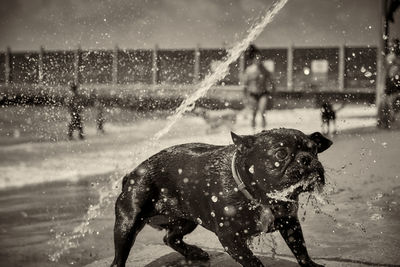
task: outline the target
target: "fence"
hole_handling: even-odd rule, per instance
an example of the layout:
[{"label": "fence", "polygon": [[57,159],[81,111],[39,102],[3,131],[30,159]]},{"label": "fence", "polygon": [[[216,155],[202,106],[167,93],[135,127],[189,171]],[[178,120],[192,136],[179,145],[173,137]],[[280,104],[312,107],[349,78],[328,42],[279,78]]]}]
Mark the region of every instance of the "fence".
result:
[{"label": "fence", "polygon": [[[154,49],[124,50],[116,48],[112,50],[84,50],[78,49],[74,51],[46,51],[42,48],[35,52],[12,52],[10,48],[0,54],[0,83],[8,85],[15,84],[63,85],[73,80],[83,84],[111,84],[116,85],[137,84],[152,85],[156,84],[191,85],[202,79],[213,70],[218,61],[223,60],[226,55],[226,49],[203,49],[198,47],[194,49],[159,49],[156,45]],[[308,47],[268,48],[260,49],[265,66],[273,73],[279,91],[300,92],[322,92],[326,91],[335,92],[374,92],[376,87],[377,57],[377,49],[373,47],[349,47],[344,45],[339,47],[316,48]],[[219,85],[240,85],[241,76],[247,63],[246,59],[242,56],[239,60],[231,65],[229,73]]]}]

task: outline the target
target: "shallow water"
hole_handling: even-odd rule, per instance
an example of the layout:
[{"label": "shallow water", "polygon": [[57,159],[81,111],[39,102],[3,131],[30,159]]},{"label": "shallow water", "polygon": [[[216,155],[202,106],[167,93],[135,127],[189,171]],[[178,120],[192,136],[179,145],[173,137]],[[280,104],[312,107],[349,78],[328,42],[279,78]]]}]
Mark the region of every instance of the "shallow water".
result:
[{"label": "shallow water", "polygon": [[[72,226],[81,223],[89,207],[96,204],[98,196],[97,189],[90,180],[82,180],[76,183],[70,182],[62,182],[32,186],[4,191],[1,193],[0,202],[0,216],[2,219],[0,223],[0,261],[2,266],[54,266],[54,263],[49,262],[48,255],[54,251],[53,245],[50,241],[56,232],[61,235],[65,232],[69,232]],[[57,264],[60,266],[67,266],[75,260],[65,258]],[[88,256],[86,263],[92,261]],[[96,176],[96,181],[100,178]],[[104,175],[105,178],[110,175]]]},{"label": "shallow water", "polygon": [[[399,226],[400,212],[399,203],[400,191],[397,159],[400,152],[397,145],[400,141],[398,132],[372,132],[363,134],[343,135],[334,138],[334,145],[320,156],[321,160],[326,169],[327,195],[315,200],[304,195],[299,213],[310,254],[315,257],[347,261],[360,261],[377,265],[385,263],[396,264],[400,260],[396,251],[400,246]],[[209,139],[218,144],[230,143],[228,134],[225,130],[214,135],[200,135],[191,140],[183,138],[164,138],[154,147],[146,151],[143,143],[136,146],[131,155],[127,151],[126,146],[144,139],[127,135],[117,138],[112,133],[96,141],[96,145],[103,153],[108,151],[121,160],[120,165],[129,169],[115,169],[112,174],[102,177],[93,177],[94,186],[87,182],[83,187],[78,186],[81,182],[70,182],[70,186],[60,183],[55,183],[50,191],[45,185],[37,190],[27,187],[16,190],[6,190],[1,199],[9,199],[0,203],[1,217],[10,219],[1,221],[2,227],[0,262],[6,262],[13,259],[19,264],[23,262],[25,266],[52,266],[56,264],[48,261],[48,255],[60,249],[48,241],[53,240],[56,235],[63,235],[60,240],[70,240],[75,247],[61,256],[57,266],[66,266],[73,262],[79,266],[96,259],[111,256],[113,252],[112,231],[114,217],[112,205],[121,188],[113,188],[114,180],[119,187],[121,175],[141,161],[136,156],[137,152],[146,157],[168,146],[189,141],[207,142]],[[277,245],[273,247],[270,235],[265,235],[254,249],[270,255],[276,253],[277,257],[292,256],[278,235],[274,235]],[[40,143],[31,151],[25,151],[26,157],[37,158],[42,153],[57,154],[59,158],[67,159],[69,155],[67,151],[60,148],[71,145],[67,143],[48,144]],[[200,229],[188,239],[193,243],[212,249],[221,249],[215,235],[206,233],[204,229]],[[162,244],[163,233],[146,228],[139,236],[138,245]],[[112,154],[98,154],[98,158],[85,156],[93,152],[91,146],[83,146],[79,154],[81,165],[85,166],[89,162],[107,162]],[[85,217],[91,205],[99,204],[99,191],[104,189],[105,194],[100,215],[89,221],[90,232],[86,230]],[[83,238],[73,236],[74,228],[86,233]],[[12,159],[17,151],[10,149],[7,153]],[[238,125],[238,130],[245,131],[247,123]],[[187,130],[181,128],[182,137],[187,134]],[[17,266],[17,264],[1,264],[5,266]],[[142,247],[136,247],[133,251],[140,251]],[[197,122],[189,120],[189,124]],[[39,202],[34,200],[41,197]],[[80,146],[84,143],[75,143]],[[40,153],[34,152],[37,148]],[[36,167],[37,163],[31,166]]]}]

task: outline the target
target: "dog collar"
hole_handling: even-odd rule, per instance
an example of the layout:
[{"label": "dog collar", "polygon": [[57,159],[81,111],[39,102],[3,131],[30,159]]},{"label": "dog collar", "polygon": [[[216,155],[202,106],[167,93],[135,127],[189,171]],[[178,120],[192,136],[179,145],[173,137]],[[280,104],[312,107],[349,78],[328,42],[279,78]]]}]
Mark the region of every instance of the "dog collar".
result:
[{"label": "dog collar", "polygon": [[236,152],[235,152],[232,159],[231,170],[232,168],[232,174],[235,181],[238,187],[237,187],[239,191],[240,191],[252,202],[257,204],[258,203],[259,203],[249,192],[246,188],[246,186],[241,178],[239,173],[236,167]]}]

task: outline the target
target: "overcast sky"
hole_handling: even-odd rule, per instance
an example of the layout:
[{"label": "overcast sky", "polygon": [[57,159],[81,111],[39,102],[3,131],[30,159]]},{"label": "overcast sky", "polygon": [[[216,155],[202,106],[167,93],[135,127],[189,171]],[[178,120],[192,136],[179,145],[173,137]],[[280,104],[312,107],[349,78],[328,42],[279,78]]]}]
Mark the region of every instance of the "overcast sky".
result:
[{"label": "overcast sky", "polygon": [[[80,44],[83,49],[112,48],[116,45],[122,48],[152,48],[156,43],[162,48],[192,48],[199,44],[203,47],[220,47],[224,44],[230,45],[243,36],[253,21],[270,6],[273,0],[118,0],[1,0],[0,11],[0,49],[4,50],[8,45],[13,50],[38,50],[41,45],[48,49],[74,49]],[[290,0],[287,4],[263,33],[256,42],[261,47],[284,47],[291,43],[298,46],[332,46],[344,43],[351,45],[376,45],[378,41],[379,14],[380,0]],[[392,25],[392,36],[400,37],[400,10],[395,15],[397,21]]]}]

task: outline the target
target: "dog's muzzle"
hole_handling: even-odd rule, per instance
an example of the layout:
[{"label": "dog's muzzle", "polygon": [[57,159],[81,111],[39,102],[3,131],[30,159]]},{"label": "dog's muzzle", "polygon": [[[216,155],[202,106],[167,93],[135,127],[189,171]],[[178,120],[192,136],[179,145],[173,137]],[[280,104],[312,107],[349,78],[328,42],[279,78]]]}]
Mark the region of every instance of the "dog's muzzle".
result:
[{"label": "dog's muzzle", "polygon": [[303,179],[304,183],[306,186],[303,187],[303,192],[307,192],[314,191],[314,190],[321,191],[323,187],[325,184],[325,172],[323,167],[321,163],[317,160],[313,160],[307,170],[308,175],[305,175]]},{"label": "dog's muzzle", "polygon": [[312,159],[306,166],[302,165],[302,167],[296,172],[297,176],[298,182],[296,190],[293,191],[293,197],[303,192],[321,191],[325,183],[325,172],[323,167],[321,163],[316,159]]}]

